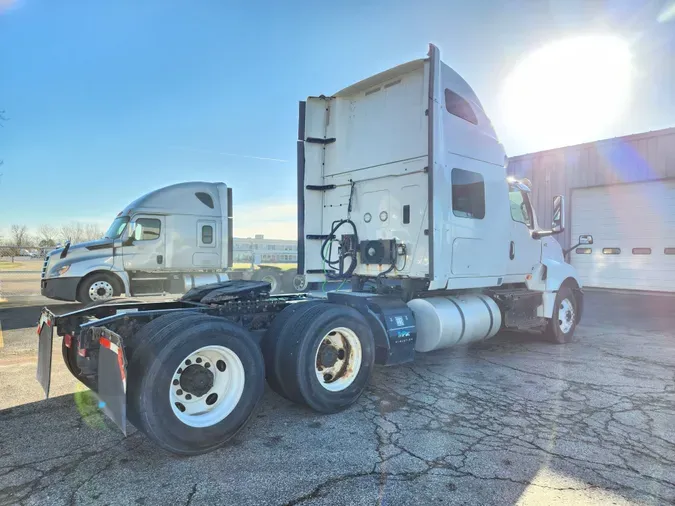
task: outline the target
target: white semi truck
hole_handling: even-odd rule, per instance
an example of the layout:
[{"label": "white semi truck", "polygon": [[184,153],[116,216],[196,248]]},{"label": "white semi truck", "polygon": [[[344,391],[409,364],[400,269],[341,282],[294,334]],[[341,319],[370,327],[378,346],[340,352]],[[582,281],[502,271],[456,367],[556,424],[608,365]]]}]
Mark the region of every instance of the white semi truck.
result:
[{"label": "white semi truck", "polygon": [[[505,153],[478,99],[467,83],[440,59],[439,50],[431,44],[428,57],[409,62],[366,79],[331,96],[311,97],[300,103],[298,151],[298,216],[299,270],[311,281],[350,280],[351,291],[332,291],[320,299],[307,295],[269,295],[270,284],[260,281],[231,281],[194,288],[176,301],[153,303],[107,303],[58,316],[44,308],[39,324],[38,379],[48,396],[54,327],[62,338],[63,359],[73,375],[97,393],[107,414],[126,432],[127,419],[163,448],[178,454],[198,454],[221,446],[245,424],[262,396],[265,379],[278,394],[322,413],[338,412],[355,403],[367,385],[375,364],[389,366],[413,361],[415,354],[488,339],[502,329],[540,329],[555,343],[569,342],[582,315],[583,295],[576,271],[564,261],[562,247],[551,237],[564,229],[564,198],[555,196],[552,228],[540,228],[531,204],[527,182],[507,178]],[[224,238],[231,232],[226,229],[215,231]]]},{"label": "white semi truck", "polygon": [[54,299],[87,303],[105,301],[120,295],[132,296],[164,294],[182,294],[194,287],[230,279],[245,279],[264,280],[271,283],[271,293],[303,291],[307,286],[294,269],[286,272],[272,266],[262,266],[258,269],[232,269],[233,252],[232,221],[232,189],[221,183],[187,182],[164,187],[145,194],[128,205],[118,214],[103,237],[98,240],[75,244],[66,243],[64,247],[53,250],[46,256],[42,270],[41,295]]}]

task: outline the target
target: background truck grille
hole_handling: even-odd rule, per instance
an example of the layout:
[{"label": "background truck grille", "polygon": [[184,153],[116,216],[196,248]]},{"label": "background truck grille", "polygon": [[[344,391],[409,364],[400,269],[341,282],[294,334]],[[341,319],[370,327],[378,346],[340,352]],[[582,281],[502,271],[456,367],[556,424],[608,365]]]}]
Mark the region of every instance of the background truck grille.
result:
[{"label": "background truck grille", "polygon": [[44,261],[41,273],[41,279],[44,279],[46,275],[47,265],[49,260],[49,256],[48,255],[45,257],[45,261]]}]

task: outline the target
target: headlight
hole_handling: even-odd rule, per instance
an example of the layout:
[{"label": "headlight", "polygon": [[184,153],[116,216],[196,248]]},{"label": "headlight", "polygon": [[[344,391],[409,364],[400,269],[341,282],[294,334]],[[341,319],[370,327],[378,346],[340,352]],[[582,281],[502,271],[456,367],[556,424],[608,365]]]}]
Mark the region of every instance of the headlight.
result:
[{"label": "headlight", "polygon": [[65,274],[70,269],[70,265],[66,265],[58,269],[57,274],[59,276],[61,276]]}]

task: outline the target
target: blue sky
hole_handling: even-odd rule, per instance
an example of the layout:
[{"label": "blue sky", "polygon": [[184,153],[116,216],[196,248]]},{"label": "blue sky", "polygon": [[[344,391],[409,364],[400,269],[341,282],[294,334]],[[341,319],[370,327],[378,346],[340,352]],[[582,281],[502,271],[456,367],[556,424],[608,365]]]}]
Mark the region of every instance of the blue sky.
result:
[{"label": "blue sky", "polygon": [[297,133],[297,102],[309,95],[328,94],[370,75],[407,60],[425,56],[428,41],[439,45],[444,59],[474,86],[510,155],[546,148],[508,134],[508,119],[500,116],[498,93],[505,77],[522,56],[555,38],[607,30],[631,39],[640,75],[628,115],[599,135],[605,138],[675,125],[675,22],[657,22],[657,18],[672,1],[625,0],[588,2],[583,0],[407,1],[392,0],[294,1],[210,1],[146,0],[84,1],[19,0],[0,14],[0,107],[8,118],[0,132],[0,233],[14,223],[58,225],[71,220],[109,222],[124,205],[149,189],[184,180],[224,181],[235,189],[237,235],[258,231],[292,238],[295,200],[295,140]]}]

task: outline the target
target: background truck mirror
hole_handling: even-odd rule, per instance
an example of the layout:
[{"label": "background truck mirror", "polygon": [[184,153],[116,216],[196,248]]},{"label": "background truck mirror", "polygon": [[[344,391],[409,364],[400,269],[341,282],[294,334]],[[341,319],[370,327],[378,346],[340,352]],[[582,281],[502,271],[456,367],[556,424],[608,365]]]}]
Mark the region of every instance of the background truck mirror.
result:
[{"label": "background truck mirror", "polygon": [[589,245],[593,244],[593,236],[591,235],[580,235],[578,241],[579,245]]},{"label": "background truck mirror", "polygon": [[564,231],[565,225],[564,221],[565,213],[565,203],[563,195],[558,195],[553,198],[552,229],[553,233],[560,233]]}]

